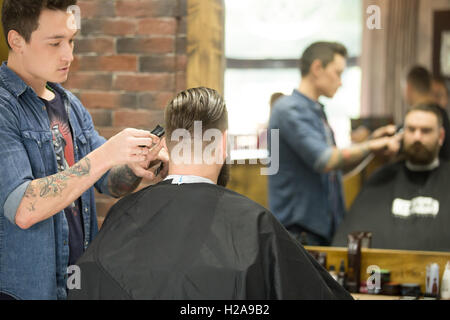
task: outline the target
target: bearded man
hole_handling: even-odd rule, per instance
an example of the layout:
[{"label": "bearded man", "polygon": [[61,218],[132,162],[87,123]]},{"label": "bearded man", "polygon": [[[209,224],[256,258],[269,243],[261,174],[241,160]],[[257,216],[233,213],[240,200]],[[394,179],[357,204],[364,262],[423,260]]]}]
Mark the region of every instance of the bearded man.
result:
[{"label": "bearded man", "polygon": [[354,231],[369,231],[373,234],[372,247],[377,248],[413,250],[446,251],[450,250],[450,234],[447,229],[450,222],[450,198],[447,193],[450,188],[450,163],[439,157],[439,152],[444,141],[445,133],[442,124],[442,118],[438,105],[432,103],[418,104],[407,112],[404,123],[403,146],[404,160],[383,167],[370,178],[355,201],[348,215],[335,236],[333,244],[340,246],[347,245],[347,234]]}]

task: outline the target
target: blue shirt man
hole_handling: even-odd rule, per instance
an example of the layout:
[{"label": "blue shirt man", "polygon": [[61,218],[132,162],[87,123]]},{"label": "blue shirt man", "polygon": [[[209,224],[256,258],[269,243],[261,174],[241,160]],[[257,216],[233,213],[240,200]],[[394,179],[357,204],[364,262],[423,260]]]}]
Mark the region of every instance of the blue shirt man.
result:
[{"label": "blue shirt man", "polygon": [[298,90],[294,90],[292,95],[282,97],[275,103],[270,120],[270,129],[280,129],[279,149],[280,159],[279,173],[269,177],[269,201],[271,211],[276,213],[281,222],[293,233],[309,232],[308,244],[326,245],[325,240],[330,239],[336,227],[345,215],[345,208],[341,185],[341,171],[322,172],[326,165],[335,143],[333,134],[328,124],[320,104],[301,94]]},{"label": "blue shirt man", "polygon": [[[341,169],[354,167],[371,152],[382,150],[389,147],[394,151],[397,146],[392,143],[390,138],[385,137],[373,140],[344,149],[338,149],[335,144],[333,133],[329,125],[322,106],[318,101],[321,95],[332,98],[341,85],[341,75],[345,69],[347,52],[344,46],[338,43],[324,42],[317,42],[310,45],[304,52],[300,60],[300,68],[302,79],[298,90],[277,100],[273,107],[269,125],[269,129],[279,129],[279,172],[269,177],[269,203],[270,209],[297,239],[307,245],[329,245],[337,227],[345,215]],[[271,145],[271,152],[278,150]]]}]

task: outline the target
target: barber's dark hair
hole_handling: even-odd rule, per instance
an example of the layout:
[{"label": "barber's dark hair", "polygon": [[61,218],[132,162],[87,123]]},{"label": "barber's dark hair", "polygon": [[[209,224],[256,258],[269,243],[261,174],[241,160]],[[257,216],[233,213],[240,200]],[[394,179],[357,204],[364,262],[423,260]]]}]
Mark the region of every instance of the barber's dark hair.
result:
[{"label": "barber's dark hair", "polygon": [[300,57],[299,66],[302,77],[306,76],[309,72],[312,64],[316,59],[320,60],[324,68],[331,62],[334,60],[335,53],[336,54],[340,55],[347,59],[348,52],[345,46],[337,42],[315,42],[308,47],[303,53],[301,59]]},{"label": "barber's dark hair", "polygon": [[409,109],[406,114],[407,115],[412,112],[417,111],[429,112],[435,114],[437,118],[439,127],[443,127],[443,118],[441,108],[438,104],[430,102],[431,103],[421,103],[414,106]]},{"label": "barber's dark hair", "polygon": [[174,99],[168,104],[165,110],[165,124],[166,136],[170,139],[172,132],[178,129],[185,129],[192,133],[194,130],[194,121],[202,121],[202,128],[203,132],[209,129],[218,129],[223,132],[228,129],[228,115],[225,103],[223,98],[216,90],[204,87],[198,87],[189,89],[178,93]]},{"label": "barber's dark hair", "polygon": [[410,70],[407,75],[407,81],[416,91],[420,93],[425,94],[429,93],[431,89],[432,79],[430,72],[427,69],[422,66],[416,65],[418,66],[413,66]]},{"label": "barber's dark hair", "polygon": [[76,5],[77,0],[4,0],[2,8],[2,22],[4,34],[9,48],[11,48],[8,42],[8,35],[9,31],[14,30],[18,32],[23,37],[27,43],[30,41],[32,32],[34,32],[38,27],[38,23],[42,10],[46,9],[53,10],[61,10],[65,11],[70,5]]}]

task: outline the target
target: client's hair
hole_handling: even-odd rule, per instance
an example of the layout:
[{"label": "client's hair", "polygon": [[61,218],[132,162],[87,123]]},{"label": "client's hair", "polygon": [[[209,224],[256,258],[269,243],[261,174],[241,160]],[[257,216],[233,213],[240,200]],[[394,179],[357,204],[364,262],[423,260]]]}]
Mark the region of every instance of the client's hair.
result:
[{"label": "client's hair", "polygon": [[222,132],[228,129],[228,115],[225,103],[223,98],[216,90],[203,87],[189,89],[181,92],[168,104],[165,110],[165,124],[166,136],[170,139],[172,132],[178,129],[183,129],[188,130],[192,135],[194,128],[194,121],[201,121],[202,125],[202,131],[204,132],[209,129],[217,129]]},{"label": "client's hair", "polygon": [[442,113],[441,109],[438,104],[434,103],[423,103],[416,105],[408,110],[405,116],[412,112],[417,111],[429,112],[434,114],[437,118],[439,127],[443,127],[443,120]]}]

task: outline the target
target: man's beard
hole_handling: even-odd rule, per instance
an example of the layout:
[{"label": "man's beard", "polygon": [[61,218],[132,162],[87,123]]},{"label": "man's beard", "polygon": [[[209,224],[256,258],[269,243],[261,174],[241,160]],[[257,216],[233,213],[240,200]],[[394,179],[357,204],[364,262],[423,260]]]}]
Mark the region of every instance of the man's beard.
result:
[{"label": "man's beard", "polygon": [[217,184],[218,185],[225,187],[228,183],[230,178],[230,165],[226,163],[224,163],[222,167],[218,177]]},{"label": "man's beard", "polygon": [[437,156],[439,152],[440,146],[438,142],[433,146],[427,147],[420,142],[416,142],[406,147],[405,148],[405,152],[406,160],[410,161],[412,164],[421,165],[427,165],[434,161]]}]

